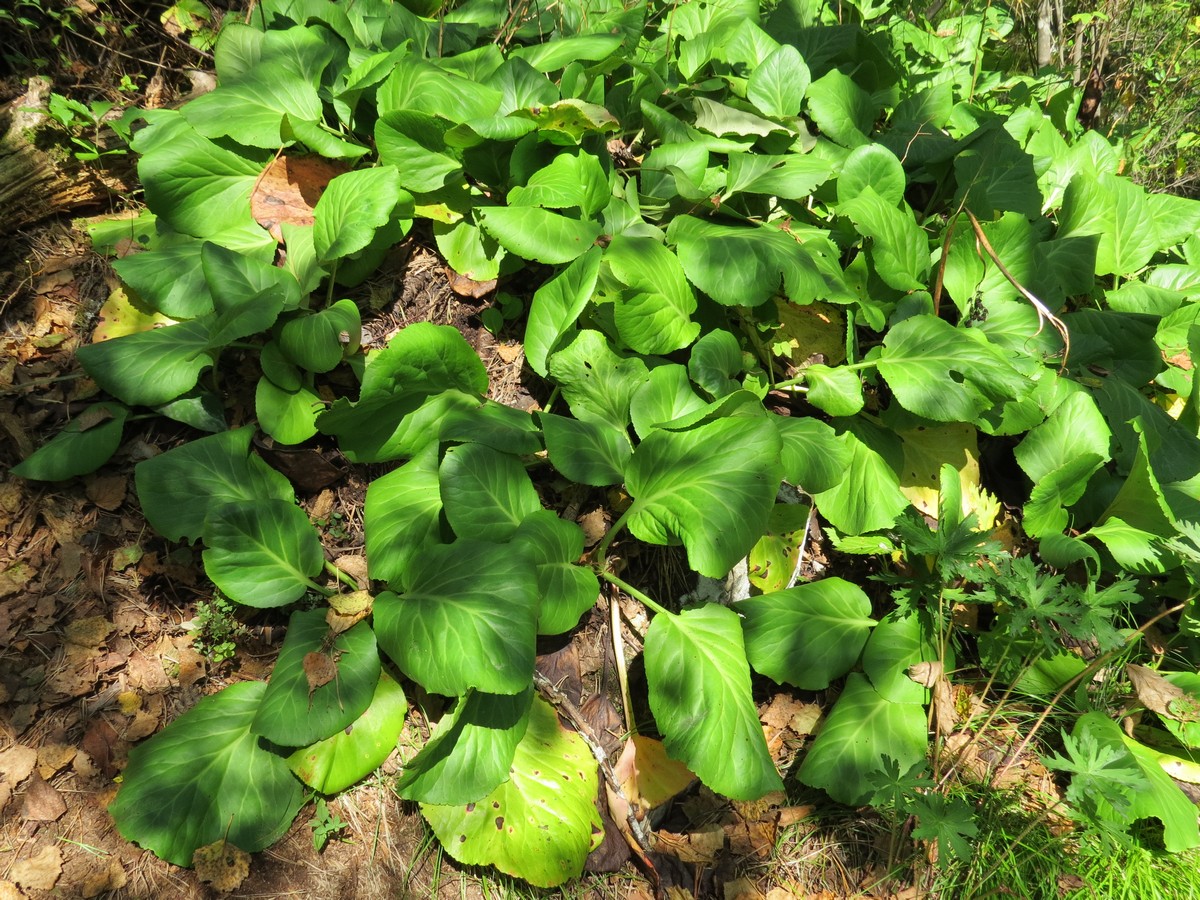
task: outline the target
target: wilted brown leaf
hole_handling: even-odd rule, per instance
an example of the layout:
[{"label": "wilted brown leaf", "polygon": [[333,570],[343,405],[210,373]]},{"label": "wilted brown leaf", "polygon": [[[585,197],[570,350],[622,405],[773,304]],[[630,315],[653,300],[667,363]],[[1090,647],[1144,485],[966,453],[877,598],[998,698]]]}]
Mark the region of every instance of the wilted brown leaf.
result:
[{"label": "wilted brown leaf", "polygon": [[227,893],[237,889],[249,874],[250,862],[249,854],[222,839],[197,849],[193,856],[193,865],[200,881],[211,884],[218,892]]},{"label": "wilted brown leaf", "polygon": [[266,228],[277,242],[283,243],[282,224],[289,224],[302,226],[314,224],[314,208],[328,184],[333,178],[346,171],[346,167],[317,157],[301,157],[279,156],[262,173],[251,195],[251,207],[254,218],[262,227]]},{"label": "wilted brown leaf", "polygon": [[21,814],[23,818],[29,821],[49,822],[57,820],[66,812],[66,803],[56,789],[42,779],[41,774],[34,772],[26,790]]},{"label": "wilted brown leaf", "polygon": [[26,889],[48,891],[52,889],[62,872],[62,855],[57,847],[50,845],[42,848],[34,858],[14,862],[8,876],[19,886]]},{"label": "wilted brown leaf", "polygon": [[11,785],[16,786],[29,777],[37,763],[38,757],[36,749],[23,745],[15,744],[0,752],[0,775]]},{"label": "wilted brown leaf", "polygon": [[1148,709],[1162,716],[1174,719],[1179,717],[1171,712],[1172,704],[1189,699],[1187,693],[1173,684],[1156,671],[1140,665],[1128,664],[1126,670],[1139,701]]},{"label": "wilted brown leaf", "polygon": [[64,636],[68,643],[84,648],[98,648],[116,628],[112,623],[100,615],[74,620],[68,624],[64,630]]},{"label": "wilted brown leaf", "polygon": [[99,508],[109,511],[117,510],[125,500],[127,489],[127,479],[125,475],[114,475],[92,476],[87,479],[86,488],[87,497]]},{"label": "wilted brown leaf", "polygon": [[491,279],[484,281],[476,281],[466,275],[457,272],[447,266],[444,271],[450,288],[457,295],[474,299],[480,299],[495,289],[497,285],[496,279]]},{"label": "wilted brown leaf", "polygon": [[49,778],[70,764],[77,752],[76,747],[62,743],[51,743],[43,746],[38,750],[38,771],[43,778]]},{"label": "wilted brown leaf", "polygon": [[311,696],[314,691],[336,679],[338,673],[336,656],[330,654],[313,651],[305,654],[302,665],[309,688],[309,696],[311,702]]}]

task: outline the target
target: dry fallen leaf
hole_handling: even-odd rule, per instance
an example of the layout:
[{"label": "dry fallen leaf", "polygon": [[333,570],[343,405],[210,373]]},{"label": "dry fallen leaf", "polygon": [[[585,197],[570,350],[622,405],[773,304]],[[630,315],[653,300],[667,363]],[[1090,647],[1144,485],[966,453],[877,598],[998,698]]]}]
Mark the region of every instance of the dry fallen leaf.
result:
[{"label": "dry fallen leaf", "polygon": [[682,835],[661,831],[655,832],[655,844],[653,849],[657,852],[669,854],[683,862],[709,865],[715,862],[717,856],[725,847],[725,833],[722,827],[714,825]]},{"label": "dry fallen leaf", "polygon": [[24,889],[48,891],[52,889],[62,873],[62,855],[57,847],[50,845],[42,848],[40,852],[31,859],[21,860],[12,865],[9,876],[17,885]]},{"label": "dry fallen leaf", "polygon": [[55,788],[42,779],[41,775],[35,771],[26,790],[21,814],[23,818],[29,821],[48,822],[58,820],[66,811],[66,803]]},{"label": "dry fallen leaf", "polygon": [[11,785],[16,786],[30,776],[38,760],[38,754],[35,749],[24,745],[16,744],[0,752],[0,775]]},{"label": "dry fallen leaf", "polygon": [[474,299],[480,299],[495,289],[497,285],[496,278],[483,281],[476,281],[468,276],[457,272],[447,266],[444,271],[450,288],[457,295]]},{"label": "dry fallen leaf", "polygon": [[310,703],[312,693],[319,688],[328,684],[336,678],[338,673],[337,660],[334,655],[313,651],[305,654],[302,665],[309,687]]},{"label": "dry fallen leaf", "polygon": [[193,854],[193,865],[200,881],[211,884],[218,892],[227,893],[237,889],[249,874],[250,862],[249,854],[222,839],[199,848]]},{"label": "dry fallen leaf", "polygon": [[277,242],[283,243],[282,224],[305,226],[314,224],[314,208],[332,178],[346,171],[346,167],[317,157],[302,157],[280,156],[267,167],[258,180],[251,196],[251,210],[256,221],[269,232]]},{"label": "dry fallen leaf", "polygon": [[23,900],[26,896],[17,885],[10,881],[6,880],[0,880],[0,900]]},{"label": "dry fallen leaf", "polygon": [[115,629],[115,625],[99,615],[71,621],[64,630],[64,638],[70,643],[80,647],[89,648],[98,648]]},{"label": "dry fallen leaf", "polygon": [[71,763],[77,752],[76,747],[61,743],[50,743],[42,746],[38,751],[38,766],[39,774],[44,778],[48,779]]},{"label": "dry fallen leaf", "polygon": [[113,511],[120,507],[125,499],[127,491],[127,478],[122,475],[98,475],[87,478],[85,491],[88,499],[98,507],[107,511]]},{"label": "dry fallen leaf", "polygon": [[77,888],[79,896],[87,900],[98,896],[104,892],[118,890],[127,883],[127,876],[120,862],[115,859],[109,859],[107,865],[89,870],[79,881]]},{"label": "dry fallen leaf", "polygon": [[1180,721],[1191,721],[1197,718],[1195,713],[1196,701],[1183,690],[1170,682],[1156,671],[1139,665],[1129,664],[1126,669],[1139,701],[1150,710],[1161,716]]}]

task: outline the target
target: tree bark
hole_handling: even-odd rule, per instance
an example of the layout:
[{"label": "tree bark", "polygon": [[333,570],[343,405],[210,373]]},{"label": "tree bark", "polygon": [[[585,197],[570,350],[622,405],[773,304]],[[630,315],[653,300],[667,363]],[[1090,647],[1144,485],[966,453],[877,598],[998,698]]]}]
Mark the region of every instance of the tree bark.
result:
[{"label": "tree bark", "polygon": [[128,191],[134,182],[131,163],[118,164],[104,169],[82,163],[61,146],[61,140],[45,149],[38,145],[49,120],[45,109],[51,86],[45,78],[30,78],[28,91],[0,111],[0,236],[8,235],[56,214],[107,204],[115,194]]},{"label": "tree bark", "polygon": [[1049,66],[1053,60],[1054,46],[1054,6],[1051,0],[1041,0],[1038,7],[1036,33],[1037,37],[1036,62],[1039,69]]}]

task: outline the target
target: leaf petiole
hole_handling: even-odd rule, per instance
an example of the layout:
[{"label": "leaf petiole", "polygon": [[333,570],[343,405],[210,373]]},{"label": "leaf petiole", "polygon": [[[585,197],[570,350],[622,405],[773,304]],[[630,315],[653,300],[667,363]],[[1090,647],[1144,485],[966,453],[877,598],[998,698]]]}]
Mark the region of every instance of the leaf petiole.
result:
[{"label": "leaf petiole", "polygon": [[629,595],[657,613],[672,615],[667,609],[636,588],[609,572],[601,571],[599,576],[622,590]]}]

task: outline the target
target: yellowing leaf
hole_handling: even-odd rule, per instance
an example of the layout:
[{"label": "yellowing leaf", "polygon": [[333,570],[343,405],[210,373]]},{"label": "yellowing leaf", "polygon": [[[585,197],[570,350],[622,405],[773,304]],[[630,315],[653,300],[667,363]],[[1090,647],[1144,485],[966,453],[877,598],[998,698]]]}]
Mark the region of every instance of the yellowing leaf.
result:
[{"label": "yellowing leaf", "polygon": [[250,854],[222,839],[197,849],[193,856],[193,865],[200,881],[209,883],[219,892],[228,893],[238,888],[249,874],[250,862]]}]

